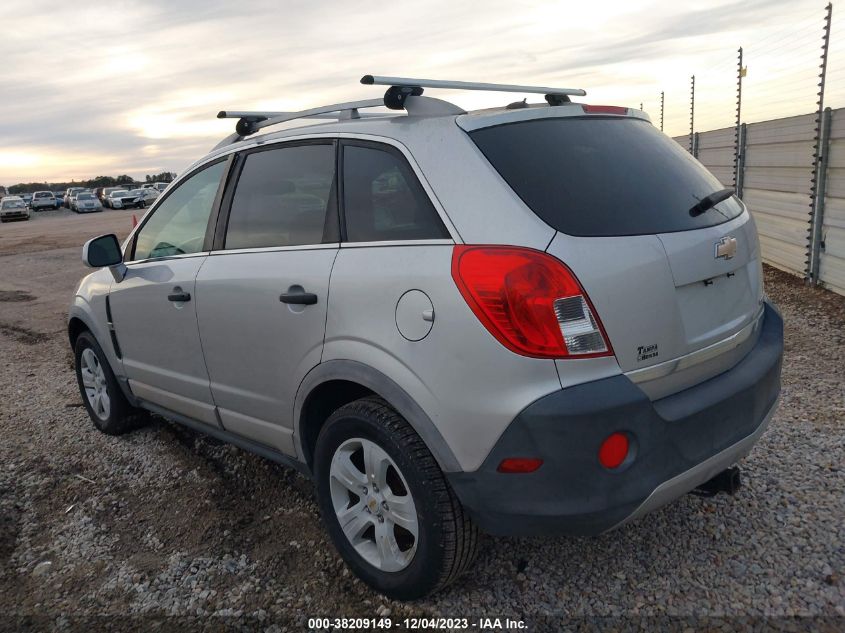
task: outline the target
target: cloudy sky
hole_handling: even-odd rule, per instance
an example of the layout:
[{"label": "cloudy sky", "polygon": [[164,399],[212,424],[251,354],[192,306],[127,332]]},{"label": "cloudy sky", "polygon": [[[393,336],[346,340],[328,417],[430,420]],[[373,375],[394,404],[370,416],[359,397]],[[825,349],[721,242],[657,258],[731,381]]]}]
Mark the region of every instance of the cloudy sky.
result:
[{"label": "cloudy sky", "polygon": [[[416,0],[412,2],[297,0],[159,0],[95,2],[84,0],[2,0],[0,16],[0,185],[26,181],[54,181],[127,173],[138,178],[165,170],[179,171],[232,131],[233,121],[216,121],[214,114],[224,108],[287,110],[380,95],[382,89],[358,84],[361,74],[377,74],[586,88],[586,102],[642,106],[659,125],[661,90],[666,94],[665,130],[673,135],[689,132],[689,75],[696,74],[696,129],[700,131],[733,124],[737,47],[744,46],[748,71],[744,92],[744,121],[752,121],[813,111],[824,2],[805,0],[620,1],[574,2]],[[845,106],[845,63],[839,49],[845,50],[845,21],[835,13],[827,104]],[[449,98],[465,108],[487,107],[515,100],[515,96],[492,93],[452,93],[430,90],[426,94]]]}]

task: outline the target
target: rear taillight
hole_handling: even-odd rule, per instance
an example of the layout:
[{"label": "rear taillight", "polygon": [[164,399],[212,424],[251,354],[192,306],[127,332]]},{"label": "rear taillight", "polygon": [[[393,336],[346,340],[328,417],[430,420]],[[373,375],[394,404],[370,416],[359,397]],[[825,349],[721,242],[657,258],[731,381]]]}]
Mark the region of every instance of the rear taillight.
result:
[{"label": "rear taillight", "polygon": [[507,348],[521,355],[542,358],[580,358],[613,355],[600,322],[585,292],[573,274],[562,262],[545,253],[521,247],[456,245],[454,249],[452,263],[452,276],[458,288],[472,311],[493,336]]}]

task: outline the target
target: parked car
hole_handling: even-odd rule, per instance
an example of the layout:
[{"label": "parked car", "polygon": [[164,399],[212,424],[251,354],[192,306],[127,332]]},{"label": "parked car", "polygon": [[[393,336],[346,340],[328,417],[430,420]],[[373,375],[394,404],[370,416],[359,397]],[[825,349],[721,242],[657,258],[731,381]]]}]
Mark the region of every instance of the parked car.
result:
[{"label": "parked car", "polygon": [[[313,478],[324,525],[343,559],[361,579],[393,599],[416,599],[448,584],[472,563],[480,529],[499,535],[558,534],[595,535],[622,525],[700,486],[711,492],[736,489],[736,465],[762,434],[777,407],[784,322],[763,293],[759,241],[746,205],[637,109],[570,103],[565,91],[548,93],[549,104],[466,113],[453,104],[412,94],[421,84],[402,81],[385,93],[385,105],[408,112],[252,134],[251,121],[239,121],[237,140],[222,143],[178,178],[121,246],[113,234],[87,242],[82,259],[91,267],[105,267],[82,280],[70,309],[69,330],[81,396],[95,427],[108,434],[123,433],[143,423],[148,410],[298,469]],[[362,102],[316,109],[319,113],[373,105]]]},{"label": "parked car", "polygon": [[71,187],[66,190],[63,203],[66,208],[71,209],[71,201],[75,194],[81,191],[85,191],[85,187]]},{"label": "parked car", "polygon": [[170,185],[170,183],[160,182],[156,182],[152,184],[154,185],[153,186],[157,191],[162,192]]},{"label": "parked car", "polygon": [[31,201],[30,206],[33,211],[37,211],[47,209],[59,209],[59,205],[52,191],[39,191],[34,193]]},{"label": "parked car", "polygon": [[30,211],[22,197],[16,196],[5,196],[0,203],[0,222],[6,222],[12,220],[28,220],[30,216]]},{"label": "parked car", "polygon": [[135,189],[129,192],[131,196],[135,196],[135,201],[134,205],[139,208],[145,208],[153,203],[157,199],[160,194],[159,191],[154,188],[143,188],[139,189]]},{"label": "parked car", "polygon": [[70,194],[70,209],[75,211],[76,207],[76,202],[77,198],[80,194],[87,193],[92,193],[87,189],[78,189]]},{"label": "parked car", "polygon": [[135,207],[137,196],[132,196],[126,189],[117,189],[109,193],[104,204],[106,206],[112,209],[121,209]]},{"label": "parked car", "polygon": [[97,212],[103,212],[103,207],[93,192],[79,192],[73,200],[73,210],[78,213]]},{"label": "parked car", "polygon": [[124,187],[106,187],[101,190],[97,195],[103,206],[108,207],[108,198],[109,194],[115,191],[124,190]]},{"label": "parked car", "polygon": [[64,206],[64,200],[65,192],[63,191],[56,191],[54,192],[53,192],[59,207]]},{"label": "parked car", "polygon": [[23,193],[25,194],[20,194],[20,198],[25,202],[26,206],[30,207],[33,197],[34,196],[30,193]]}]

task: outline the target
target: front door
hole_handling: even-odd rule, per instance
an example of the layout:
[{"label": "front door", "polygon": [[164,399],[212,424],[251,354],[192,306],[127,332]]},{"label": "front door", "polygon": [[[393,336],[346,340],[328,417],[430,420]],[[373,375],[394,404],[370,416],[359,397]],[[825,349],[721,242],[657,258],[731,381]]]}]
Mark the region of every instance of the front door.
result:
[{"label": "front door", "polygon": [[199,329],[213,395],[224,429],[289,454],[294,454],[292,417],[295,394],[304,376],[320,362],[325,329],[329,279],[338,248],[338,221],[335,197],[335,149],[331,141],[260,148],[241,157],[236,189],[227,195],[229,213],[220,213],[226,229],[201,268],[196,280],[197,310]]},{"label": "front door", "polygon": [[226,163],[218,162],[198,171],[185,180],[157,205],[137,232],[126,255],[127,273],[122,282],[113,284],[109,297],[112,320],[122,356],[123,367],[133,393],[141,399],[214,426],[218,426],[197,327],[195,287],[196,276],[207,256],[205,241],[210,218]]}]

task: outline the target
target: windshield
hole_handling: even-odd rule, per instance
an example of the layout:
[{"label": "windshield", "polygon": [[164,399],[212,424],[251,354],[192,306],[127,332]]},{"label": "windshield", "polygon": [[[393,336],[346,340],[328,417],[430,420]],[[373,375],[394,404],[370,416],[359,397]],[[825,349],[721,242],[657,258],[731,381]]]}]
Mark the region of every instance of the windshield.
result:
[{"label": "windshield", "polygon": [[694,217],[688,211],[702,199],[725,187],[676,142],[645,121],[638,119],[590,116],[532,120],[479,129],[469,134],[492,165],[530,209],[556,230],[575,236],[607,236],[655,234],[708,227],[733,219],[742,213],[742,206],[734,196]]},{"label": "windshield", "polygon": [[93,194],[87,193],[80,193],[77,197],[78,200],[90,200],[94,198]]},{"label": "windshield", "polygon": [[10,200],[2,202],[2,208],[7,209],[23,208],[25,205],[22,200]]},{"label": "windshield", "polygon": [[116,190],[118,191],[114,191],[109,194],[112,197],[117,197],[124,196],[128,195],[128,192],[124,190]]}]

